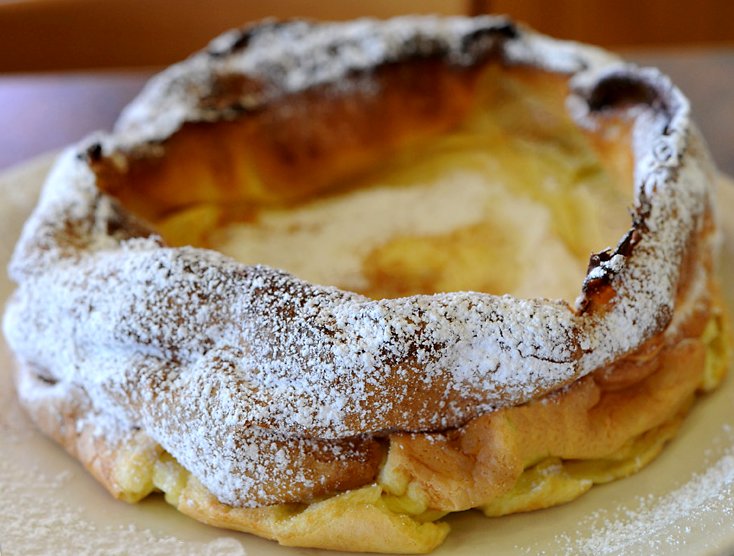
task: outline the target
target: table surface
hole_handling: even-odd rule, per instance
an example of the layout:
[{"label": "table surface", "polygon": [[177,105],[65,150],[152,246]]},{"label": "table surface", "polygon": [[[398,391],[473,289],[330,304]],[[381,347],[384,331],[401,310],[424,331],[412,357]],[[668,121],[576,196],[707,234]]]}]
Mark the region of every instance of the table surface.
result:
[{"label": "table surface", "polygon": [[[77,73],[13,75],[0,75],[0,170],[46,151],[59,148],[80,139],[92,131],[110,129],[120,111],[134,96],[154,70],[120,70]],[[719,169],[734,176],[734,47],[722,48],[696,48],[653,50],[631,50],[621,53],[625,58],[639,64],[658,67],[668,74],[691,99],[694,117],[708,142]]]}]

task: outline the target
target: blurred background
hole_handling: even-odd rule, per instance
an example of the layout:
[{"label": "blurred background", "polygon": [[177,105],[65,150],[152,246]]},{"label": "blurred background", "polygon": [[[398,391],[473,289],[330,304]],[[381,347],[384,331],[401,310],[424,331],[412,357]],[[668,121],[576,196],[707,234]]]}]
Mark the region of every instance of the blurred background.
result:
[{"label": "blurred background", "polygon": [[206,44],[211,37],[226,29],[266,17],[308,17],[320,19],[345,19],[362,16],[386,17],[408,13],[466,14],[505,13],[553,36],[615,47],[708,44],[734,41],[734,0],[699,0],[695,2],[671,0],[321,0],[24,0],[0,0],[0,72],[17,72],[91,68],[157,66],[170,64]]},{"label": "blurred background", "polygon": [[224,30],[267,17],[340,20],[363,16],[384,17],[410,13],[463,14],[502,13],[553,36],[593,43],[615,50],[634,62],[661,67],[694,100],[694,111],[721,166],[734,175],[734,94],[734,0],[491,0],[20,0],[0,0],[0,169],[46,150],[58,148],[96,129],[109,129],[119,112],[153,72],[203,47],[213,37]]}]

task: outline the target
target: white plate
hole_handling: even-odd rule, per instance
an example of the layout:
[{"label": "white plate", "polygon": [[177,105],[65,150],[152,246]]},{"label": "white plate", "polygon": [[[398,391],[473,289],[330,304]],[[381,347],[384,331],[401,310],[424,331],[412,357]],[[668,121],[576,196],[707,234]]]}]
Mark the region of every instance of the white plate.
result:
[{"label": "white plate", "polygon": [[[717,392],[704,398],[695,406],[679,434],[656,461],[633,477],[595,488],[575,502],[553,509],[489,520],[472,511],[449,518],[453,531],[435,556],[535,554],[729,554],[734,553],[734,375]],[[336,554],[314,550],[287,548],[255,537],[206,527],[180,514],[156,496],[134,506],[114,500],[63,450],[36,432],[15,401],[10,375],[11,362],[5,344],[0,340],[0,554],[74,554],[189,554],[282,556]],[[22,224],[33,206],[52,156],[46,156],[0,174],[0,267],[5,267]],[[734,220],[726,216],[734,211],[734,186],[722,186],[720,206],[725,222],[724,282],[730,307],[734,296]],[[4,272],[0,274],[0,301],[4,302],[12,288]]]}]

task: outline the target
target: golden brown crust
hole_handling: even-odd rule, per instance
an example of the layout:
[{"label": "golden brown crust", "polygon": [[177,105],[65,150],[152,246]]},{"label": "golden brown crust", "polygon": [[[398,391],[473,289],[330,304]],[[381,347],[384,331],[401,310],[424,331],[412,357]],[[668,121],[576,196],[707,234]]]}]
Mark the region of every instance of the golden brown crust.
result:
[{"label": "golden brown crust", "polygon": [[[447,524],[415,521],[415,514],[397,512],[388,500],[410,498],[430,511],[451,512],[480,506],[489,516],[535,509],[575,498],[596,482],[603,482],[634,472],[651,460],[674,434],[696,393],[703,388],[707,341],[702,326],[713,319],[726,329],[719,291],[713,284],[711,308],[695,312],[662,347],[659,337],[648,343],[648,347],[560,391],[519,407],[507,408],[474,419],[459,429],[437,434],[391,434],[389,456],[383,467],[379,484],[305,504],[239,508],[222,504],[141,430],[111,446],[88,419],[90,408],[55,397],[50,383],[42,400],[21,399],[39,428],[77,458],[113,496],[133,503],[158,488],[166,492],[167,500],[186,515],[212,525],[251,533],[291,546],[310,546],[330,549],[395,553],[424,553],[441,543],[448,531]],[[535,483],[534,497],[523,493],[522,473],[547,461],[563,471],[558,480],[569,490],[565,499],[558,484],[544,498]],[[17,379],[21,395],[29,387],[22,382],[39,380],[37,372],[19,366]],[[544,470],[541,475],[552,478],[560,472]],[[725,352],[716,365],[723,367],[728,362]],[[562,479],[567,476],[578,476],[577,482]]]},{"label": "golden brown crust", "polygon": [[613,392],[604,390],[590,377],[585,377],[561,393],[519,407],[504,409],[475,419],[457,431],[444,435],[401,435],[394,438],[387,465],[421,487],[427,493],[429,506],[454,511],[480,506],[509,491],[517,481],[524,469],[541,460],[554,457],[569,460],[603,459],[618,451],[632,439],[669,421],[682,409],[688,406],[702,379],[705,348],[698,340],[684,340],[677,347],[666,349],[657,362],[661,370],[625,389]]},{"label": "golden brown crust", "polygon": [[[103,157],[91,162],[101,190],[117,198],[132,211],[152,222],[176,209],[201,203],[246,203],[255,206],[292,203],[331,189],[367,170],[391,153],[428,139],[455,126],[464,118],[476,99],[474,93],[479,68],[455,68],[438,61],[422,60],[406,65],[380,67],[370,78],[371,84],[367,90],[357,87],[348,95],[332,90],[338,85],[327,85],[289,95],[287,102],[267,104],[255,113],[239,121],[189,125],[166,142],[166,157],[134,157],[122,173],[112,159]],[[207,187],[179,187],[182,182],[198,179],[192,171],[210,174],[199,178]]]},{"label": "golden brown crust", "polygon": [[[639,438],[648,459],[670,435],[706,371],[705,326],[718,318],[719,299],[712,275],[717,232],[712,215],[712,169],[688,116],[687,102],[667,79],[654,72],[618,65],[581,47],[573,48],[484,19],[428,20],[338,27],[292,24],[255,31],[253,46],[200,54],[163,75],[156,91],[134,104],[114,134],[71,149],[59,162],[17,248],[10,270],[20,287],[8,306],[4,328],[19,361],[18,388],[24,404],[42,429],[78,458],[115,496],[135,500],[160,487],[178,507],[202,520],[255,532],[287,544],[370,550],[425,551],[445,536],[445,528],[427,522],[438,513],[488,505],[517,486],[525,469],[548,459],[614,458]],[[576,118],[618,174],[636,180],[632,228],[614,247],[593,256],[576,309],[563,302],[465,292],[371,300],[355,293],[303,282],[285,273],[259,266],[245,266],[200,248],[169,248],[138,218],[156,220],[184,206],[204,202],[285,205],[344,185],[392,151],[408,149],[456,125],[478,101],[477,81],[492,64],[546,84],[557,102],[575,103]],[[329,63],[310,67],[305,57],[289,68],[287,51],[272,59],[269,47],[291,43],[294,34],[309,42],[306,51],[337,63],[336,51],[358,58],[332,75]],[[145,118],[163,110],[176,91],[185,93],[171,123],[147,131]],[[403,23],[416,45],[371,61],[370,53],[403,37]],[[166,465],[166,449],[188,472],[155,475],[155,467]],[[614,147],[592,138],[607,131],[620,140]],[[326,516],[340,515],[339,527],[329,527]],[[283,503],[310,504],[307,508],[284,508]],[[42,331],[51,331],[47,342],[36,341]],[[314,71],[304,81],[302,63]],[[391,446],[381,469],[387,437]]]}]

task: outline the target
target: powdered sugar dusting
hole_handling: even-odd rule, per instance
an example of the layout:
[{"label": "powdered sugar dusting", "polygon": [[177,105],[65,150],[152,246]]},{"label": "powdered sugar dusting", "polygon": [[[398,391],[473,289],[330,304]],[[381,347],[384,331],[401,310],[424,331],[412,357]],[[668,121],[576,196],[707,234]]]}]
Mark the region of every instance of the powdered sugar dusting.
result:
[{"label": "powdered sugar dusting", "polygon": [[[365,19],[344,23],[313,23],[302,21],[264,25],[255,28],[228,32],[214,40],[206,51],[170,68],[150,81],[140,96],[127,107],[118,121],[116,142],[129,147],[168,136],[187,122],[217,120],[236,117],[244,111],[250,111],[281,96],[323,84],[345,88],[353,85],[347,76],[371,71],[383,64],[419,57],[441,56],[453,65],[469,65],[486,56],[502,43],[507,61],[543,67],[556,72],[570,73],[580,71],[589,63],[598,68],[613,62],[615,57],[597,48],[570,42],[554,41],[527,30],[520,40],[515,40],[516,29],[506,18],[491,16],[473,18],[457,17],[406,16],[384,21]],[[226,105],[217,104],[213,107],[200,101],[217,95],[217,87],[229,77],[246,75],[249,83]]]},{"label": "powdered sugar dusting", "polygon": [[[383,63],[417,55],[439,55],[451,64],[469,64],[509,41],[511,61],[580,74],[577,94],[589,102],[588,119],[594,119],[594,91],[615,71],[650,88],[665,103],[641,109],[635,127],[637,243],[629,250],[618,249],[585,281],[608,280],[617,292],[614,304],[602,314],[575,311],[565,303],[463,292],[375,301],[347,291],[311,284],[269,267],[243,265],[214,252],[193,248],[165,249],[157,236],[142,237],[127,213],[99,191],[81,146],[65,152],[46,184],[40,204],[26,225],[9,270],[19,287],[9,303],[2,328],[22,367],[83,389],[91,408],[104,408],[111,422],[142,427],[222,501],[240,506],[281,502],[290,483],[306,490],[321,480],[317,474],[289,477],[308,454],[346,466],[366,463],[373,438],[393,430],[424,431],[457,426],[483,412],[524,402],[565,385],[638,346],[670,323],[684,248],[700,229],[710,201],[711,169],[702,157],[682,155],[698,141],[689,127],[687,104],[665,79],[623,65],[610,69],[585,51],[509,31],[492,18],[437,20],[428,18],[340,25],[293,25],[256,34],[250,48],[210,59],[204,53],[158,77],[121,122],[118,134],[104,138],[104,155],[124,157],[126,147],[137,148],[172,133],[185,121],[231,117],[232,113],[205,111],[201,105],[220,71],[244,72],[265,85],[264,93],[237,99],[238,110],[290,91]],[[321,51],[334,44],[347,51],[344,64],[328,69],[321,66],[336,56]],[[261,490],[274,482],[282,489],[274,493]],[[650,139],[665,137],[665,149]],[[300,48],[282,53],[285,44]]]},{"label": "powdered sugar dusting", "polygon": [[263,264],[284,270],[308,282],[358,291],[368,289],[369,281],[365,274],[365,260],[375,249],[400,238],[434,238],[467,229],[480,222],[489,222],[511,239],[516,258],[514,269],[519,277],[508,293],[522,297],[533,296],[571,300],[579,293],[578,277],[583,276],[585,264],[574,256],[555,230],[547,206],[530,199],[516,196],[490,175],[452,169],[431,181],[406,186],[376,185],[344,195],[317,200],[289,210],[263,210],[252,222],[231,224],[208,235],[207,244],[218,251],[245,264]]},{"label": "powdered sugar dusting", "polygon": [[634,501],[615,511],[598,511],[579,522],[579,531],[592,532],[588,535],[580,534],[578,539],[560,538],[560,549],[565,553],[589,555],[602,554],[643,555],[666,552],[690,553],[689,539],[694,528],[700,528],[704,519],[707,528],[729,526],[734,515],[734,448],[731,444],[731,430],[728,424],[725,428],[729,438],[729,448],[702,473],[695,474],[684,484],[662,496],[639,497]]},{"label": "powdered sugar dusting", "polygon": [[85,556],[142,554],[154,556],[246,556],[247,552],[235,538],[224,537],[208,542],[196,542],[186,541],[170,536],[166,537],[134,525],[117,526],[97,525],[84,516],[80,510],[63,502],[63,492],[71,477],[69,471],[52,476],[46,476],[37,469],[22,467],[0,458],[0,483],[3,487],[3,500],[12,500],[12,504],[6,503],[0,504],[0,549],[3,555],[38,555],[53,554],[61,556]]},{"label": "powdered sugar dusting", "polygon": [[374,186],[348,196],[322,199],[298,208],[263,212],[253,224],[234,224],[209,239],[217,250],[247,264],[263,263],[286,270],[303,279],[320,284],[337,284],[345,289],[360,290],[367,286],[362,271],[363,260],[370,251],[398,235],[426,236],[444,234],[480,221],[490,194],[484,176],[456,170],[434,183],[416,187]]}]

